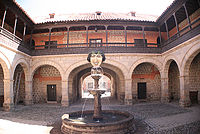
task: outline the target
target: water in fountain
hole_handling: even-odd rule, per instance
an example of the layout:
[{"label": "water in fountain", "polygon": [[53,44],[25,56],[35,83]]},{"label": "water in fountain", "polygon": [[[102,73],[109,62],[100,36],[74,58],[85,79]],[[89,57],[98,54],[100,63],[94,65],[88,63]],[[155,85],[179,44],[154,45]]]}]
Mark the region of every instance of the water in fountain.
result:
[{"label": "water in fountain", "polygon": [[83,120],[83,112],[85,108],[86,102],[88,98],[85,98],[84,103],[82,107],[81,117],[78,119]]}]

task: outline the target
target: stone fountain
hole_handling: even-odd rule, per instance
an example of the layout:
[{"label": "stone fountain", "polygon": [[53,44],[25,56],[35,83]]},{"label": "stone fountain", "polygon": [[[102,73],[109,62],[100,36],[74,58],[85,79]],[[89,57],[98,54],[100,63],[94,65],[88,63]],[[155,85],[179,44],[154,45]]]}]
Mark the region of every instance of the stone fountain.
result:
[{"label": "stone fountain", "polygon": [[89,54],[87,60],[91,63],[93,67],[91,69],[91,76],[94,80],[94,88],[90,90],[87,91],[94,96],[94,111],[90,111],[88,110],[83,112],[83,111],[74,112],[65,114],[62,117],[62,124],[61,129],[62,133],[67,134],[119,134],[134,133],[135,129],[134,119],[133,115],[132,115],[127,112],[118,111],[114,110],[102,110],[101,101],[101,95],[105,93],[105,90],[99,89],[99,80],[102,76],[103,74],[103,70],[100,66],[103,61],[105,61],[105,56],[103,52],[99,51],[94,51],[90,53]]}]

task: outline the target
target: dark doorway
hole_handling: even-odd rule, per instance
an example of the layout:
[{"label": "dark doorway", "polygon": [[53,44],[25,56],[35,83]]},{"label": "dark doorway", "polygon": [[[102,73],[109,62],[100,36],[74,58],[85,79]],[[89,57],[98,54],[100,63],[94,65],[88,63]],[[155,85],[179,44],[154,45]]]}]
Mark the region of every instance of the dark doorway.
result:
[{"label": "dark doorway", "polygon": [[198,102],[198,91],[190,91],[189,93],[190,99],[192,104],[197,104]]},{"label": "dark doorway", "polygon": [[56,101],[56,85],[47,85],[47,101]]},{"label": "dark doorway", "polygon": [[138,83],[138,99],[146,99],[146,83],[144,82],[142,83]]}]

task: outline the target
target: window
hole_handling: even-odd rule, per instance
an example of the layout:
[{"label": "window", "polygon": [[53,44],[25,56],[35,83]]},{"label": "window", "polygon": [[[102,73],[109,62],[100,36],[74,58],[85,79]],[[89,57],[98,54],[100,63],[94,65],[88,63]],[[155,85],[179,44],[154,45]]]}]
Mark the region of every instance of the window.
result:
[{"label": "window", "polygon": [[[144,44],[144,40],[142,39],[134,39],[134,41],[136,45],[139,44]],[[145,39],[145,43],[147,43],[147,39]]]},{"label": "window", "polygon": [[57,41],[50,41],[50,46],[47,45],[49,45],[49,41],[45,41],[45,48],[49,48],[47,47],[52,48],[57,48]]},{"label": "window", "polygon": [[102,45],[102,39],[90,39],[90,47],[101,47]]},{"label": "window", "polygon": [[91,82],[89,83],[88,84],[88,89],[93,89],[93,83]]}]

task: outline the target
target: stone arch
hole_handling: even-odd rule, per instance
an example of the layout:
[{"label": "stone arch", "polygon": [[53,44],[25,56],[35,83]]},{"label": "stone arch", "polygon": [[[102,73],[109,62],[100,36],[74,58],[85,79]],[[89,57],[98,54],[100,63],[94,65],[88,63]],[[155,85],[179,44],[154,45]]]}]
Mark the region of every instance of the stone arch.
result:
[{"label": "stone arch", "polygon": [[3,89],[3,96],[4,100],[5,101],[1,102],[1,106],[2,104],[4,108],[4,110],[9,111],[13,102],[13,93],[11,89],[12,89],[12,84],[13,80],[11,76],[12,76],[12,68],[10,63],[7,57],[1,52],[0,53],[0,62],[3,72],[3,85],[4,83],[3,87],[4,91]]},{"label": "stone arch", "polygon": [[[115,66],[119,68],[120,68],[120,69],[123,73],[124,77],[126,73],[127,74],[128,73],[128,69],[122,64],[113,60],[107,59],[106,60],[104,63],[111,64],[109,65]],[[83,65],[88,64],[88,61],[86,60],[81,60],[77,62],[70,66],[65,72],[65,76],[68,78],[71,71],[76,68]]]},{"label": "stone arch", "polygon": [[[26,85],[26,80],[27,82],[30,78],[28,77],[30,76],[29,73],[30,73],[29,68],[30,70],[28,62],[23,58],[19,58],[18,60],[13,60],[16,61],[13,65],[13,70],[12,77],[14,81],[13,86],[13,94],[14,102],[16,105],[20,103],[23,104],[24,104],[28,101],[24,101],[26,100],[26,96],[28,96],[27,92],[28,88],[28,85]],[[17,77],[20,78],[17,76],[20,76],[21,75],[19,87],[19,89],[15,88]],[[18,90],[18,94],[17,92]]]},{"label": "stone arch", "polygon": [[[29,76],[27,75],[31,72],[28,70],[30,70],[28,62],[23,58],[21,58],[17,60],[13,66],[13,70],[12,79],[14,77],[14,73],[17,66],[18,65],[20,64],[22,67],[24,71],[25,75],[25,76]],[[26,80],[28,80],[28,77],[25,77]]]},{"label": "stone arch", "polygon": [[[82,92],[83,94],[83,89],[82,91],[83,87],[82,89],[83,83],[82,83],[89,75],[90,77],[91,73],[90,71],[82,75],[79,81],[80,84],[81,82],[80,88],[79,86],[80,89],[79,90],[82,95],[82,97],[83,99],[83,95]],[[107,77],[110,81],[110,85],[111,83],[111,81],[112,75],[106,72],[105,73],[105,69],[104,72],[103,77]],[[85,88],[86,87],[88,87],[86,82]],[[111,93],[111,89],[109,92]],[[84,89],[86,90],[89,88]],[[109,96],[112,97],[114,96]],[[90,80],[90,82],[91,82],[91,81]],[[111,88],[111,85],[110,86]],[[107,88],[106,87],[106,89],[107,89]],[[85,95],[85,97],[86,97],[86,96]]]},{"label": "stone arch", "polygon": [[177,64],[179,72],[180,72],[180,64],[177,59],[176,56],[172,55],[170,55],[166,57],[163,64],[163,71],[162,69],[163,76],[162,74],[163,78],[168,78],[168,73],[171,62],[173,61]]},{"label": "stone arch", "polygon": [[30,72],[31,76],[31,79],[33,79],[34,74],[36,70],[40,67],[44,65],[49,65],[55,67],[60,73],[62,79],[62,81],[64,77],[63,76],[64,72],[61,66],[62,65],[60,65],[57,63],[53,61],[40,61],[42,62],[38,62],[34,64],[33,62],[34,65],[31,70],[31,74]]},{"label": "stone arch", "polygon": [[[153,61],[150,62],[149,60],[140,60],[140,62],[136,62],[134,69],[131,73],[130,71],[132,77],[131,78],[132,83],[131,84],[131,88],[134,101],[147,100],[157,101],[160,100],[161,96],[161,75],[160,71],[161,69],[161,65],[155,65],[155,63],[152,63]],[[160,66],[160,68],[156,67],[159,66]]]},{"label": "stone arch", "polygon": [[[189,49],[185,55],[183,60],[181,73],[183,74],[180,76],[185,76],[184,83],[184,88],[182,89],[187,89],[187,95],[188,103],[191,104],[196,103],[200,103],[200,98],[199,81],[199,69],[196,68],[200,68],[199,67],[195,65],[199,65],[199,63],[196,58],[199,58],[200,52],[200,45],[196,43],[196,44]],[[197,70],[194,71],[195,67]],[[186,106],[188,105],[187,103]],[[194,61],[196,62],[193,62]],[[194,97],[195,96],[197,97]]]},{"label": "stone arch", "polygon": [[[31,76],[32,84],[32,98],[33,103],[45,103],[49,101],[53,101],[59,103],[61,102],[62,98],[62,86],[63,70],[60,65],[54,62],[50,61],[42,61],[44,62],[39,62],[35,64],[32,68]],[[53,100],[51,97],[52,93],[53,95]],[[50,71],[53,70],[52,72]],[[35,72],[38,71],[37,73]],[[48,94],[50,93],[51,95]],[[51,72],[48,72],[49,71]]]},{"label": "stone arch", "polygon": [[12,78],[11,75],[11,69],[12,71],[11,65],[7,57],[1,52],[0,53],[0,63],[3,69],[4,77],[4,79],[8,79]]},{"label": "stone arch", "polygon": [[200,45],[196,44],[190,48],[185,55],[182,62],[181,67],[180,75],[183,76],[189,76],[189,69],[192,62],[195,57],[199,52],[200,54]]},{"label": "stone arch", "polygon": [[[73,79],[78,75],[78,73],[84,70],[85,69],[91,68],[92,67],[88,62],[84,61],[80,61],[79,63],[76,63],[69,68],[67,69],[66,74],[65,76],[69,76],[67,77],[68,83],[68,87],[69,97],[73,97],[68,99],[72,101],[69,103],[71,103],[76,100],[76,96],[75,99],[71,99],[75,97],[70,96],[73,94],[78,94],[75,92],[76,93],[71,93],[74,91],[71,89],[77,89],[73,86],[75,86],[79,87],[78,86],[73,84],[74,82],[75,80],[76,82],[74,83],[77,83],[77,82],[78,81]],[[120,69],[116,66],[106,63],[102,63],[101,67],[106,69],[106,68],[111,70],[115,72],[118,76],[117,79],[119,84],[118,88],[119,86],[120,91],[124,91],[125,89],[124,79],[124,75],[121,69]],[[119,99],[120,94],[119,96],[117,96]],[[83,64],[84,63],[86,64]],[[69,71],[70,70],[72,71]]]},{"label": "stone arch", "polygon": [[157,60],[156,60],[152,58],[151,59],[149,58],[142,58],[138,60],[132,64],[129,70],[128,77],[130,79],[132,79],[132,74],[135,68],[142,63],[150,63],[156,66],[156,67],[159,71],[161,75],[162,69],[162,63]]}]

